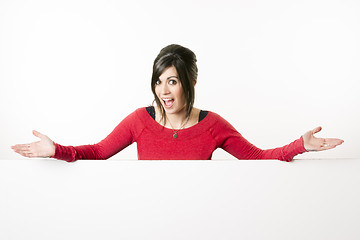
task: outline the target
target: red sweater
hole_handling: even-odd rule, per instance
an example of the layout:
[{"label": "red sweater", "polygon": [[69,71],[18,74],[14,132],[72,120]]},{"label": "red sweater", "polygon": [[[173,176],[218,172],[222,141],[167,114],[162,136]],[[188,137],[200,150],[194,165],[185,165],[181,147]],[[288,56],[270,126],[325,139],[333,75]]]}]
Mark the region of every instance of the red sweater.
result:
[{"label": "red sweater", "polygon": [[221,148],[239,159],[278,159],[284,161],[291,161],[295,155],[306,152],[303,143],[302,137],[289,144],[279,148],[264,150],[258,148],[250,143],[232,126],[224,119],[215,113],[209,111],[206,117],[201,121],[193,126],[179,131],[177,139],[173,139],[173,130],[165,128],[155,121],[144,108],[139,108],[128,116],[122,121],[116,127],[105,139],[98,143],[93,145],[71,146],[63,146],[55,143],[55,155],[52,157],[70,162],[80,159],[106,159],[114,155],[134,142],[137,142],[138,160],[210,160],[214,151],[218,148]]}]

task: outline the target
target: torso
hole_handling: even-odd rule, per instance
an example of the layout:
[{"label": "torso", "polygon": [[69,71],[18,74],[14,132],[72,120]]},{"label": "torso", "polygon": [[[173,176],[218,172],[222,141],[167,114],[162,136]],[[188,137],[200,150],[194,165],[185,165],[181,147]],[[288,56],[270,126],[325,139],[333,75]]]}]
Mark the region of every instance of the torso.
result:
[{"label": "torso", "polygon": [[[140,160],[161,159],[173,160],[188,159],[210,159],[214,150],[218,147],[217,142],[214,138],[212,129],[216,121],[213,113],[199,110],[193,111],[192,118],[186,126],[186,127],[177,131],[177,138],[173,138],[174,131],[171,127],[169,128],[156,121],[156,112],[154,108],[155,116],[154,120],[154,114],[150,114],[149,112],[153,107],[148,107],[145,109],[138,109],[137,114],[142,124],[136,124],[135,130],[132,134],[136,137],[134,139],[137,143],[138,153],[138,157]],[[201,118],[206,113],[206,117]]]}]

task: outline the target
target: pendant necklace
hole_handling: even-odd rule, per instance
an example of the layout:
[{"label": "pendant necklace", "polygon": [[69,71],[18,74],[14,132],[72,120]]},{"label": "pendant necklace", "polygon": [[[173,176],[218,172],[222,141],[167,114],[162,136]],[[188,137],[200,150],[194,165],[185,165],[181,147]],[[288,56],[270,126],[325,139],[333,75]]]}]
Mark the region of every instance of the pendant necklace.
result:
[{"label": "pendant necklace", "polygon": [[173,136],[174,140],[175,139],[178,137],[177,132],[181,130],[186,125],[189,120],[190,116],[188,117],[187,118],[183,125],[177,130],[174,129],[171,123],[167,117],[166,117],[169,122],[170,125],[174,133]]}]

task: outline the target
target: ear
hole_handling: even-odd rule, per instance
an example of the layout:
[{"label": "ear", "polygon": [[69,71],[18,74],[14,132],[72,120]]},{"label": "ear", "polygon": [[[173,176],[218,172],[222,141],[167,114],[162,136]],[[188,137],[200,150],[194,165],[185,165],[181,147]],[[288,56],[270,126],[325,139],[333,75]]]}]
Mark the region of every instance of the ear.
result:
[{"label": "ear", "polygon": [[196,86],[197,80],[195,78],[194,83],[194,88]]}]

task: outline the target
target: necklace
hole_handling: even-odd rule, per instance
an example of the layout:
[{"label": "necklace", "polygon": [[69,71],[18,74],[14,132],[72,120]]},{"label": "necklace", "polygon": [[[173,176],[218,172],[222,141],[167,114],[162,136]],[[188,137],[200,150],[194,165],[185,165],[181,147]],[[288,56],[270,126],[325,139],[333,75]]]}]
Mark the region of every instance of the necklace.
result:
[{"label": "necklace", "polygon": [[170,125],[174,133],[173,136],[174,139],[176,139],[178,135],[177,136],[177,132],[181,130],[182,128],[183,130],[183,128],[187,123],[189,121],[190,117],[187,117],[187,118],[183,125],[177,130],[174,129],[171,123],[167,117],[166,117],[169,122]]}]

